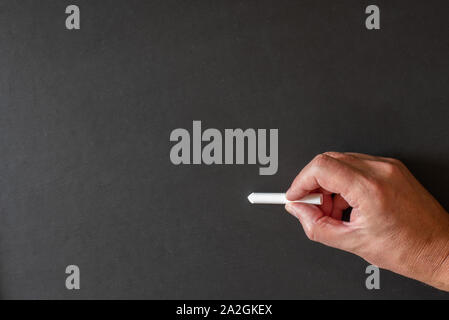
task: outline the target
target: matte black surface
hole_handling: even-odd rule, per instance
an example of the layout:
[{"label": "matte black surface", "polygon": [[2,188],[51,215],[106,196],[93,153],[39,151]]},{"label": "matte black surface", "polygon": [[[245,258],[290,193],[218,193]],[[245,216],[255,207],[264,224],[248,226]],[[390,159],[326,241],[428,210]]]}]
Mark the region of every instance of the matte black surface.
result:
[{"label": "matte black surface", "polygon": [[[449,62],[447,1],[374,1],[381,9],[381,31],[366,31],[364,8],[373,1],[248,1],[185,1],[0,0],[0,294],[1,298],[261,298],[449,298],[448,294],[382,270],[380,291],[365,290],[365,260],[307,241],[297,221],[280,206],[250,206],[245,197],[252,191],[285,191],[296,174],[316,153],[330,150],[355,151],[401,158],[445,207],[449,209]],[[279,170],[276,176],[258,176],[258,166],[177,166],[171,165],[169,133],[177,127],[191,128],[193,120],[202,120],[204,128],[279,128]],[[81,6],[81,31],[68,31],[65,27],[65,7],[71,3]],[[68,291],[65,287],[65,266],[75,264],[81,268],[81,291]]]}]

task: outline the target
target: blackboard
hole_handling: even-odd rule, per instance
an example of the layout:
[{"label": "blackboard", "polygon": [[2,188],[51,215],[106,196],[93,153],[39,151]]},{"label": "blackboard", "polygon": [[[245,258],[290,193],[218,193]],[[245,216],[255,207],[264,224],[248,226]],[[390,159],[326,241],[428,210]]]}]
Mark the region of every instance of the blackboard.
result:
[{"label": "blackboard", "polygon": [[[400,158],[447,209],[449,177],[449,62],[447,1],[374,1],[381,11],[381,29],[367,31],[365,9],[372,1],[299,0],[295,1],[253,0],[236,1],[52,0],[0,0],[0,294],[1,298],[64,299],[96,298],[201,299],[398,298],[449,298],[448,294],[382,269],[380,291],[365,288],[367,262],[353,255],[310,242],[295,219],[280,206],[250,206],[245,196],[254,191],[285,192],[297,172],[318,153],[331,150],[352,151]],[[279,128],[279,161],[276,175],[260,175],[255,165],[174,165],[170,160],[170,134],[176,127],[191,130],[193,120],[201,121],[204,128]],[[80,268],[81,290],[66,290],[66,266],[73,264]],[[72,3],[80,7],[80,30],[67,30],[65,8]]]}]

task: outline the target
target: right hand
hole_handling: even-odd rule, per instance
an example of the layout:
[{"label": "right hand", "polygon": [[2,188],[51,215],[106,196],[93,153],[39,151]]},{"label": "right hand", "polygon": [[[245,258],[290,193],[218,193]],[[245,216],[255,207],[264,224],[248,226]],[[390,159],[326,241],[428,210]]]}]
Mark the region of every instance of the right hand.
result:
[{"label": "right hand", "polygon": [[[311,192],[319,191],[324,193],[324,202],[321,206],[293,203],[286,204],[286,210],[299,219],[308,237],[329,246],[351,252],[380,267],[424,282],[449,292],[449,215],[441,206],[413,176],[405,166],[397,160],[354,153],[327,152],[316,157],[298,174],[287,193],[288,200],[297,200]],[[350,222],[345,222],[341,220],[343,210],[352,207]]]}]

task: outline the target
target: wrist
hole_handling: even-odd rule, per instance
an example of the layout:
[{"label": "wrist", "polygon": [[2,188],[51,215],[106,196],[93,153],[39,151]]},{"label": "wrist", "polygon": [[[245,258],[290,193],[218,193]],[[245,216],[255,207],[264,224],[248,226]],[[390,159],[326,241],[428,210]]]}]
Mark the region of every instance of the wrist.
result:
[{"label": "wrist", "polygon": [[415,266],[417,273],[416,279],[424,282],[432,286],[442,290],[449,291],[449,228],[443,228],[443,230],[436,235],[433,236],[432,239],[422,251]]},{"label": "wrist", "polygon": [[[403,275],[407,277],[415,279],[442,290],[449,291],[449,219],[444,219],[435,224],[433,228],[424,228],[424,230],[432,230],[432,232],[425,234],[421,234],[419,241],[417,236],[410,235],[404,236],[402,243],[407,243],[398,253],[395,258],[396,262],[390,270]],[[410,241],[410,239],[416,239],[416,241]]]},{"label": "wrist", "polygon": [[444,247],[441,251],[441,255],[439,265],[435,271],[434,275],[429,284],[435,287],[445,291],[449,291],[449,230],[448,235],[445,243],[443,242]]}]

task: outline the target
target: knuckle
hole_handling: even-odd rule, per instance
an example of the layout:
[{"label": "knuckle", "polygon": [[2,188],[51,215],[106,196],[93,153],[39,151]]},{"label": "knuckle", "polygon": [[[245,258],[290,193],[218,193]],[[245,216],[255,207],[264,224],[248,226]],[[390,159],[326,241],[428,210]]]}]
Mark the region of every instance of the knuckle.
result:
[{"label": "knuckle", "polygon": [[319,154],[316,156],[315,157],[312,162],[313,162],[314,165],[320,167],[324,166],[329,160],[329,156],[323,153],[324,154]]},{"label": "knuckle", "polygon": [[400,160],[396,159],[393,160],[395,160],[394,162],[396,166],[400,169],[402,169],[406,168],[405,164]]},{"label": "knuckle", "polygon": [[307,227],[305,231],[305,233],[308,239],[312,241],[317,241],[316,236],[316,231],[314,227]]},{"label": "knuckle", "polygon": [[314,223],[316,228],[322,228],[327,225],[329,224],[329,220],[332,219],[328,216],[322,216],[321,218],[317,219]]},{"label": "knuckle", "polygon": [[324,216],[314,221],[309,225],[305,231],[306,234],[308,238],[312,241],[316,242],[320,242],[320,230],[324,230],[322,229],[328,224],[330,217],[328,216]]},{"label": "knuckle", "polygon": [[388,162],[384,164],[382,169],[383,169],[385,175],[390,178],[398,175],[401,173],[401,166],[400,161],[399,163],[397,159],[395,162]]},{"label": "knuckle", "polygon": [[329,152],[324,152],[323,155],[327,155],[326,156],[338,158],[344,155],[343,153],[332,151],[327,151]]},{"label": "knuckle", "polygon": [[387,158],[388,162],[398,167],[405,167],[405,166],[401,160],[394,158]]},{"label": "knuckle", "polygon": [[325,152],[324,155],[325,155],[332,158],[339,160],[346,161],[351,161],[357,159],[354,156],[346,153],[336,152]]}]

